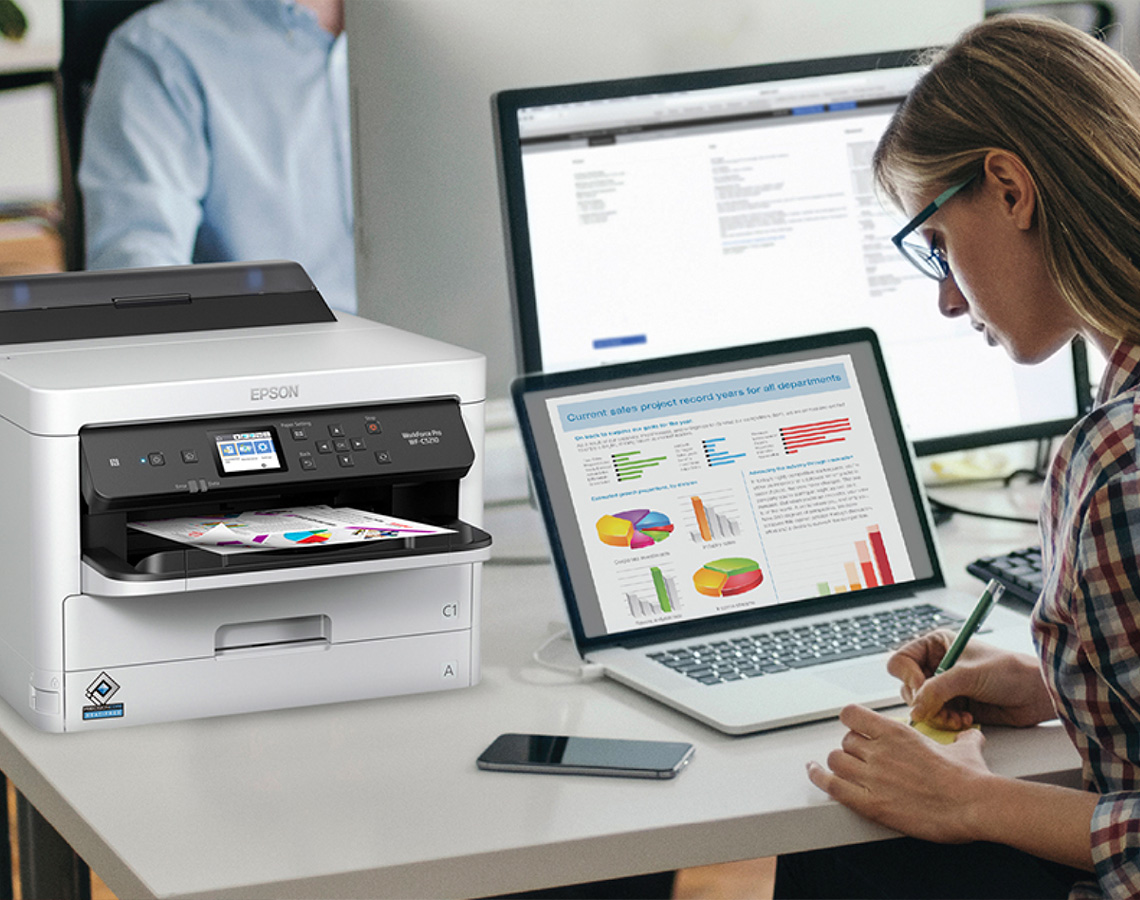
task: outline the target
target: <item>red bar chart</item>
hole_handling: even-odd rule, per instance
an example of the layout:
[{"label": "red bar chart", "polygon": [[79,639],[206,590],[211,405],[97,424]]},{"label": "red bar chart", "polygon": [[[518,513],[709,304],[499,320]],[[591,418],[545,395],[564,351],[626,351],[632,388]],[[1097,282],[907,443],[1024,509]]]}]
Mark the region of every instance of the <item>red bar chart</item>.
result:
[{"label": "red bar chart", "polygon": [[874,525],[868,527],[868,534],[875,560],[878,566],[882,582],[886,585],[894,584],[894,579],[879,526]]},{"label": "red bar chart", "polygon": [[846,440],[846,433],[851,431],[850,418],[844,417],[801,425],[784,427],[779,429],[785,453],[793,454],[812,447],[840,442]]},{"label": "red bar chart", "polygon": [[842,579],[829,579],[817,582],[817,592],[821,596],[893,584],[894,577],[879,525],[867,526],[865,540],[860,539],[852,543],[853,557],[843,563]]}]

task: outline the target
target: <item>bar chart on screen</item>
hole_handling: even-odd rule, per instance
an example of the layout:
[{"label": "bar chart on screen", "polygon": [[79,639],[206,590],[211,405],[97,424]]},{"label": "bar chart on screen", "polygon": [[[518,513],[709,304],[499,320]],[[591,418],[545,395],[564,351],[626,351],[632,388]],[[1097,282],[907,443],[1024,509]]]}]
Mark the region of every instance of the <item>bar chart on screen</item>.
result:
[{"label": "bar chart on screen", "polygon": [[879,526],[874,524],[865,527],[857,537],[840,539],[833,542],[818,542],[810,555],[811,565],[801,566],[805,574],[812,573],[816,581],[797,587],[797,592],[804,596],[825,596],[895,584],[895,574]]},{"label": "bar chart on screen", "polygon": [[639,450],[615,453],[611,455],[614,473],[619,483],[639,479],[643,476],[645,470],[653,468],[665,461],[667,457],[663,455],[651,456],[646,456]]},{"label": "bar chart on screen", "polygon": [[851,422],[849,417],[839,417],[800,425],[783,427],[779,429],[781,440],[786,454],[794,454],[814,447],[842,442],[846,439],[846,433],[851,432]]},{"label": "bar chart on screen", "polygon": [[704,438],[701,443],[708,467],[715,467],[734,464],[740,459],[744,458],[746,454],[742,452],[733,452],[725,437]]},{"label": "bar chart on screen", "polygon": [[678,612],[681,607],[675,579],[669,567],[651,566],[647,568],[624,574],[619,580],[629,612],[634,618],[640,620]]},{"label": "bar chart on screen", "polygon": [[693,495],[688,498],[688,509],[685,517],[690,529],[689,534],[693,543],[706,543],[735,538],[741,534],[738,505],[731,490],[704,491],[701,495]]}]

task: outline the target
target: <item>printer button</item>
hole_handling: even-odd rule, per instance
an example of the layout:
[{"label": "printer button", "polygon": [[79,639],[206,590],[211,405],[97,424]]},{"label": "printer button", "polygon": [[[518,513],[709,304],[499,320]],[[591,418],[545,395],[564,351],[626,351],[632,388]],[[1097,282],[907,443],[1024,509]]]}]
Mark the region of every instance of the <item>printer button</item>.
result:
[{"label": "printer button", "polygon": [[310,456],[305,456],[300,458],[300,463],[302,470],[311,471],[316,470],[317,466],[316,460]]},{"label": "printer button", "polygon": [[347,453],[338,454],[338,462],[341,467],[355,467],[354,459],[352,455]]},{"label": "printer button", "polygon": [[342,426],[334,424],[328,426],[328,431],[331,437],[336,438],[341,438],[345,436],[345,433]]},{"label": "printer button", "polygon": [[315,442],[317,451],[322,454],[329,454],[333,452],[333,450],[331,442],[326,440],[319,440]]},{"label": "printer button", "polygon": [[350,438],[351,449],[357,451],[361,451],[366,449],[365,441],[361,438]]},{"label": "printer button", "polygon": [[379,422],[373,421],[368,421],[365,425],[365,429],[368,434],[372,435],[381,434],[381,427]]},{"label": "printer button", "polygon": [[376,461],[381,464],[388,464],[392,462],[391,454],[387,451],[375,451],[375,457]]},{"label": "printer button", "polygon": [[347,453],[350,449],[350,444],[348,440],[341,438],[333,441],[333,447],[337,453]]},{"label": "printer button", "polygon": [[163,454],[159,452],[152,452],[147,455],[147,460],[151,466],[165,466],[165,459]]},{"label": "printer button", "polygon": [[307,431],[303,428],[294,428],[290,431],[292,436],[295,441],[304,441],[308,439]]},{"label": "printer button", "polygon": [[199,460],[196,450],[181,450],[181,456],[183,463],[192,464],[197,463]]}]

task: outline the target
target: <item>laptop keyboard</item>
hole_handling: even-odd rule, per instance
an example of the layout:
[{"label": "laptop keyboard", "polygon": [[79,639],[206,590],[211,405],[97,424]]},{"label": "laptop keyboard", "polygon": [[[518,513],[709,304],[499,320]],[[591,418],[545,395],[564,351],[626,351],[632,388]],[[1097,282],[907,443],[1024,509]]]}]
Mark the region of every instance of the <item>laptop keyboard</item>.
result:
[{"label": "laptop keyboard", "polygon": [[714,640],[682,648],[647,654],[650,658],[703,684],[710,685],[767,675],[889,651],[924,633],[939,627],[957,628],[964,620],[930,604],[918,604],[913,606],[829,620],[809,625],[790,627],[724,640]]}]

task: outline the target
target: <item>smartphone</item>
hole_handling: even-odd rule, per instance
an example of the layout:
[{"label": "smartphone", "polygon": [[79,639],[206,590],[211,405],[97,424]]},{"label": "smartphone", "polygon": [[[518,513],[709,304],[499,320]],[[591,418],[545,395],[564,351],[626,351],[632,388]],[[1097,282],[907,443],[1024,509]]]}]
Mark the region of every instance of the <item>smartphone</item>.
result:
[{"label": "smartphone", "polygon": [[478,767],[486,770],[572,774],[600,775],[657,779],[672,778],[689,763],[695,749],[690,743],[507,733],[499,736],[477,759]]}]

